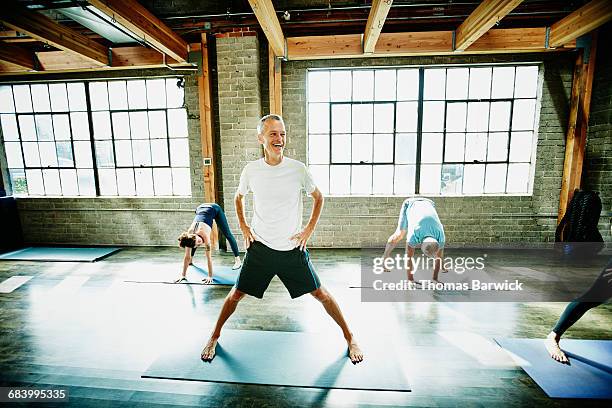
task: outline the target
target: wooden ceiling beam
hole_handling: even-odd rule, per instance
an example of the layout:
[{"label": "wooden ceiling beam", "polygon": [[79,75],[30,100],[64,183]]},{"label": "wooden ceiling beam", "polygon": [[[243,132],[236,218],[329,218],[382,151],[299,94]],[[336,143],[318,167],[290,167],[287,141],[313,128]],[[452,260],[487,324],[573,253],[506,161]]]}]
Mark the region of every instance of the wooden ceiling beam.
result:
[{"label": "wooden ceiling beam", "polygon": [[553,48],[564,45],[568,42],[597,28],[608,21],[612,20],[612,1],[608,0],[593,0],[551,26],[549,40],[549,46]]},{"label": "wooden ceiling beam", "polygon": [[285,38],[271,0],[249,0],[249,3],[273,51],[276,56],[285,56]]},{"label": "wooden ceiling beam", "polygon": [[28,70],[36,70],[37,68],[36,57],[34,53],[22,47],[21,47],[1,41],[0,42],[0,61],[8,62],[19,66]]},{"label": "wooden ceiling beam", "polygon": [[373,53],[381,32],[383,26],[392,4],[393,0],[373,0],[371,9],[369,15],[364,34],[363,51],[365,54]]},{"label": "wooden ceiling beam", "polygon": [[0,7],[0,19],[4,25],[11,29],[25,33],[34,38],[58,48],[77,55],[87,59],[99,66],[104,65],[108,65],[108,48],[101,44],[75,31],[56,22],[42,14],[23,7],[11,0]]},{"label": "wooden ceiling beam", "polygon": [[188,44],[183,39],[164,23],[156,17],[136,0],[87,0],[91,5],[114,20],[148,44],[154,48],[180,62],[186,62],[188,54]]},{"label": "wooden ceiling beam", "polygon": [[520,4],[523,0],[485,0],[478,6],[456,30],[455,47],[456,51],[463,51],[476,41],[504,17]]}]

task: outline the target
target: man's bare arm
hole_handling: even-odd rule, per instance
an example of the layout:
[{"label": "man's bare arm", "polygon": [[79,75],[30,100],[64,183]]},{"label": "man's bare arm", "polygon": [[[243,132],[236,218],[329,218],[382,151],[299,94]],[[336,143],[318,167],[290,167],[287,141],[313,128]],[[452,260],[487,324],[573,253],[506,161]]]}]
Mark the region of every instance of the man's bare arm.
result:
[{"label": "man's bare arm", "polygon": [[245,242],[245,247],[249,248],[251,243],[255,240],[251,229],[246,220],[243,201],[244,196],[237,192],[235,195],[235,204],[237,217],[239,222],[239,226],[243,234]]},{"label": "man's bare arm", "polygon": [[311,194],[314,201],[313,206],[309,220],[307,224],[301,232],[290,238],[296,241],[301,250],[305,250],[304,249],[308,240],[314,231],[320,217],[322,210],[324,202],[324,196],[317,187]]}]

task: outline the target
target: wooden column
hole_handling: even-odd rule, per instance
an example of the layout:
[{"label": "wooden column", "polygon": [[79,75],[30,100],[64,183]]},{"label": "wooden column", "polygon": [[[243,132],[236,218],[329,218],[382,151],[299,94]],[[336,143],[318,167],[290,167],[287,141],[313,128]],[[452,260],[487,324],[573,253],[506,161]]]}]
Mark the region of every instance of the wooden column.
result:
[{"label": "wooden column", "polygon": [[[198,77],[198,88],[201,138],[202,166],[204,182],[204,201],[216,203],[218,199],[215,176],[214,145],[214,138],[211,95],[211,82],[206,34],[204,32],[201,36],[201,46],[202,60],[201,73]],[[215,225],[211,235],[211,246],[218,249],[218,232]]]},{"label": "wooden column", "polygon": [[282,115],[282,99],[281,76],[281,61],[275,54],[270,44],[268,48],[269,82],[269,96],[270,112],[268,113]]},{"label": "wooden column", "polygon": [[558,218],[558,224],[565,214],[569,203],[575,190],[581,188],[581,182],[590,110],[591,97],[594,74],[597,43],[597,33],[592,33],[591,38],[590,50],[580,50],[576,60],[572,86],[570,111],[567,130],[565,154]]}]

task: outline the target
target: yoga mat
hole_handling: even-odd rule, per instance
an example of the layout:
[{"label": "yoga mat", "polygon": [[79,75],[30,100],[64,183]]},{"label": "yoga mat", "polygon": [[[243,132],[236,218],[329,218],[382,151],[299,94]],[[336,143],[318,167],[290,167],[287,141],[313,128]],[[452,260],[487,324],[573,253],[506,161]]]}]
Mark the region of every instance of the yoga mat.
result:
[{"label": "yoga mat", "polygon": [[[213,273],[213,285],[226,285],[233,286],[236,282],[236,280],[240,272],[240,269],[234,270],[227,266],[214,266]],[[184,281],[179,284],[200,285],[205,285],[200,281],[209,274],[206,270],[194,265],[192,265],[187,272],[187,282]],[[174,280],[162,281],[145,281],[127,280],[124,282],[135,283],[146,283],[169,284],[174,284]]]},{"label": "yoga mat", "polygon": [[33,276],[13,276],[0,283],[0,293],[10,293],[12,292],[33,278]]},{"label": "yoga mat", "polygon": [[560,347],[568,356],[570,360],[570,365],[559,363],[551,358],[545,348],[543,339],[494,339],[500,346],[509,352],[513,358],[544,391],[550,398],[612,399],[612,340],[561,340]]},{"label": "yoga mat", "polygon": [[402,354],[393,347],[388,337],[380,336],[376,339],[360,339],[360,346],[366,355],[363,362],[353,365],[347,357],[347,346],[340,333],[320,334],[315,333],[242,330],[224,330],[216,350],[217,354],[211,363],[200,360],[201,351],[208,337],[204,335],[198,336],[184,336],[182,346],[175,344],[163,352],[141,377],[231,383],[337,389],[405,391],[411,391],[400,366]]},{"label": "yoga mat", "polygon": [[14,260],[37,261],[55,261],[78,262],[94,262],[110,255],[120,250],[120,248],[112,247],[76,247],[72,248],[66,247],[31,247],[15,251],[0,255],[0,260]]}]

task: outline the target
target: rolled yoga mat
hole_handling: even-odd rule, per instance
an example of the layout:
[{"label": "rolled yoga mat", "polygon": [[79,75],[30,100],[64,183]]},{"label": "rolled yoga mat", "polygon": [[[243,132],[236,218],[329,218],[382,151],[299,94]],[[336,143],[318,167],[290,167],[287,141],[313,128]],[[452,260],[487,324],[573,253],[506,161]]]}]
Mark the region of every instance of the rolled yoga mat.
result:
[{"label": "rolled yoga mat", "polygon": [[110,255],[120,250],[122,248],[110,247],[31,247],[2,254],[0,256],[0,260],[13,260],[36,261],[53,261],[76,262],[94,262]]}]

